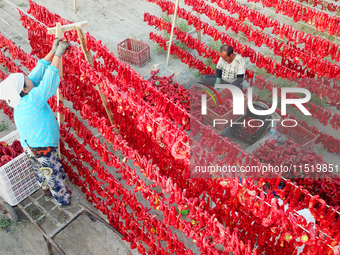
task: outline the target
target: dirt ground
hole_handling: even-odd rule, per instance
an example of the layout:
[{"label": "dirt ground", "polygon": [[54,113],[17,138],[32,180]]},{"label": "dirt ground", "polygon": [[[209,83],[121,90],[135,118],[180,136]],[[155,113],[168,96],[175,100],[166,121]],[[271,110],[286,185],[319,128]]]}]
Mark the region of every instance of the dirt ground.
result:
[{"label": "dirt ground", "polygon": [[[166,54],[158,54],[154,43],[148,39],[150,32],[157,32],[154,28],[147,25],[143,20],[143,13],[148,12],[160,17],[161,11],[156,5],[143,0],[86,0],[78,1],[77,11],[73,11],[73,1],[67,0],[56,0],[52,1],[42,0],[36,0],[35,2],[46,7],[52,12],[59,14],[63,18],[76,22],[88,21],[88,26],[84,28],[84,32],[90,32],[96,39],[101,40],[117,56],[117,44],[128,38],[138,39],[150,45],[151,53],[151,61],[140,68],[132,66],[138,73],[145,76],[159,64],[165,64]],[[59,234],[55,240],[65,250],[66,254],[93,254],[97,255],[108,254],[138,254],[137,250],[131,250],[129,245],[101,223],[92,221],[86,216],[81,216],[66,229]],[[21,215],[21,223],[13,224],[4,230],[0,230],[0,255],[16,255],[27,254],[42,255],[47,254],[47,246],[39,231]],[[21,46],[25,51],[30,52],[30,46],[27,40],[27,31],[20,25],[18,12],[4,1],[0,0],[0,32]],[[3,123],[6,129],[0,132],[0,138],[16,129],[12,121],[0,109],[0,128]],[[184,72],[189,73],[187,66],[172,56],[168,69],[177,74]],[[325,161],[340,164],[339,156],[324,151],[321,145],[316,145],[315,150],[324,157]],[[74,201],[80,201],[95,210],[86,200],[84,194],[76,187],[72,186],[73,196]],[[182,242],[196,254],[200,254],[198,248],[181,233],[175,231]],[[310,123],[314,124],[320,129],[338,138],[340,135],[329,126],[324,127],[311,119]],[[14,4],[26,11],[28,7],[28,0],[11,0]],[[52,230],[52,223],[46,219],[42,224],[46,229]],[[138,192],[137,197],[144,205],[148,204]],[[163,218],[158,211],[150,211],[157,215],[158,220]],[[252,47],[266,53],[265,47],[260,48]],[[56,210],[55,214],[62,217],[63,213]],[[242,143],[242,148],[246,149],[249,145]],[[203,35],[201,40],[208,41],[207,37]],[[249,6],[253,5],[244,1],[240,1]],[[184,7],[183,1],[181,0],[179,6]],[[113,173],[115,173],[115,169],[108,169]],[[32,209],[34,213],[38,213],[37,209]],[[202,16],[202,20],[207,21],[209,20]],[[16,209],[19,215],[21,210]],[[115,174],[118,179],[120,174]],[[258,6],[256,10],[262,10]],[[190,52],[197,56],[196,52]],[[94,136],[98,133],[93,131]],[[208,22],[213,26],[213,22]],[[285,22],[282,18],[280,21]]]}]

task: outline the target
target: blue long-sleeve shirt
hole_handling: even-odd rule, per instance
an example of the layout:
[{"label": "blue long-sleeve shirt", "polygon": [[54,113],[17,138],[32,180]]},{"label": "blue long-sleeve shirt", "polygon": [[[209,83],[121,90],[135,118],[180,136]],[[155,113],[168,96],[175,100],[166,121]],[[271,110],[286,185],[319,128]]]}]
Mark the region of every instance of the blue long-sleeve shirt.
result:
[{"label": "blue long-sleeve shirt", "polygon": [[60,134],[58,123],[50,107],[46,101],[55,94],[60,83],[60,79],[57,68],[49,64],[52,63],[43,59],[39,60],[37,66],[29,73],[28,78],[34,83],[34,88],[25,96],[21,98],[19,105],[14,110],[14,120],[20,135],[21,145],[23,147],[27,147],[27,143],[31,148],[52,146],[53,147],[57,147],[58,145]]}]

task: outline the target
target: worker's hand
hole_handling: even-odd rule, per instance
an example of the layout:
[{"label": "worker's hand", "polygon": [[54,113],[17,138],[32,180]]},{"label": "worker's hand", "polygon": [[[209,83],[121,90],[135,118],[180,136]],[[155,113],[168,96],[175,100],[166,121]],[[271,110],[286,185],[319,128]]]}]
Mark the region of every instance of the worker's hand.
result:
[{"label": "worker's hand", "polygon": [[57,37],[54,41],[53,44],[53,46],[51,51],[54,55],[55,54],[58,46],[61,40],[61,39]]},{"label": "worker's hand", "polygon": [[64,54],[66,50],[70,45],[69,43],[65,41],[61,41],[58,46],[55,54],[56,56],[60,57]]}]

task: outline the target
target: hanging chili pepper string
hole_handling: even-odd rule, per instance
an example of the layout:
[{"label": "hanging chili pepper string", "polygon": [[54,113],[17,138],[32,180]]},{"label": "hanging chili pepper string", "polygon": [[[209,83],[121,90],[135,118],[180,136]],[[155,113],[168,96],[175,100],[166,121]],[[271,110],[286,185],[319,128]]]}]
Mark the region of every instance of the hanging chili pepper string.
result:
[{"label": "hanging chili pepper string", "polygon": [[[335,239],[332,236],[328,235],[324,232],[322,230],[318,230],[328,237],[332,238],[333,241]],[[304,227],[299,224],[296,225],[298,226],[309,233],[310,233],[309,231],[304,228]],[[263,201],[266,204],[270,207],[272,207],[272,205],[265,201]],[[301,216],[297,211],[293,209],[293,212],[297,213],[295,214]],[[256,188],[260,191],[262,191],[257,185]],[[262,202],[262,199],[258,196],[256,196],[256,198],[260,199]],[[267,194],[264,190],[263,193],[267,195]],[[327,245],[331,248],[334,248],[329,245]],[[242,185],[240,184],[238,185],[242,187]],[[335,211],[333,207],[332,209]],[[282,179],[284,179],[283,176]],[[309,193],[308,193],[309,195],[311,194]],[[296,187],[298,187],[297,185]],[[312,195],[311,197],[313,197]],[[336,213],[339,213],[340,214],[339,212]]]},{"label": "hanging chili pepper string", "polygon": [[7,38],[13,40],[13,41],[16,45],[20,46],[20,48],[26,52],[28,54],[29,54],[27,50],[26,49],[22,47],[22,45],[15,40],[14,39],[14,38],[10,36],[4,31],[0,28],[0,32],[6,35]]},{"label": "hanging chili pepper string", "polygon": [[[34,17],[29,14],[13,3],[8,0],[4,0],[4,2],[5,2],[12,7],[12,8],[17,9],[24,13],[29,17],[31,17],[29,18],[33,17],[33,20],[37,21],[39,23],[45,27],[46,29],[50,28],[48,27],[43,23],[36,19],[35,18],[36,17]],[[56,37],[57,37],[57,34],[52,30],[51,30]]]}]

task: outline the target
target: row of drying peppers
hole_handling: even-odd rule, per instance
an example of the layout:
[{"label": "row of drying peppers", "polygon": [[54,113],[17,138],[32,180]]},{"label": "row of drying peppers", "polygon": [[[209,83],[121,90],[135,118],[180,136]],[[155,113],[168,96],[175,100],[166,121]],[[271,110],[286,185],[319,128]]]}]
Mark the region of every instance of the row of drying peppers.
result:
[{"label": "row of drying peppers", "polygon": [[[151,76],[148,80],[156,89],[164,94],[175,104],[177,104],[177,102],[180,102],[180,109],[184,109],[188,112],[190,112],[190,94],[188,90],[184,88],[182,84],[174,83],[173,84],[173,80],[174,72],[173,74],[169,76],[165,76],[161,77],[157,75],[160,69],[158,69],[154,71],[151,71]],[[146,95],[145,100],[150,102],[150,103],[154,105],[153,98],[151,95]]]},{"label": "row of drying peppers", "polygon": [[[281,24],[278,20],[268,17],[264,14],[250,8],[242,5],[235,0],[229,0],[225,1],[217,0],[211,0],[212,3],[216,3],[219,7],[227,11],[232,14],[237,13],[240,21],[244,21],[246,18],[255,26],[259,27],[262,31],[266,28],[273,28],[273,33],[280,36],[280,38],[286,37],[288,42],[292,42],[296,45],[297,44],[305,44],[304,51],[310,54],[312,53],[316,56],[320,56],[322,58],[329,56],[334,60],[338,62],[340,57],[339,46],[333,43],[328,40],[314,36],[309,33],[305,33],[285,24]],[[276,8],[282,9],[288,4],[292,4],[299,7],[297,8],[302,8],[302,4],[294,4],[290,1],[286,1],[277,5]],[[300,14],[297,13],[291,13],[294,19]],[[248,0],[248,2],[257,2],[260,0]],[[293,20],[296,22],[299,20]],[[327,26],[327,23],[323,24]],[[286,10],[282,12],[289,11]],[[295,45],[290,45],[293,47]],[[311,12],[315,12],[314,10]]]},{"label": "row of drying peppers", "polygon": [[[329,80],[325,80],[308,78],[300,79],[293,78],[289,81],[296,83],[298,87],[307,87],[309,91],[318,95],[320,99],[327,98],[327,103],[340,109],[340,92],[339,87],[334,84],[332,87]],[[217,63],[219,59],[219,53],[213,49],[192,36],[176,27],[174,29],[174,34],[181,42],[186,44],[190,48],[196,50],[200,56],[203,56],[207,58],[211,58],[213,63]],[[171,32],[171,23],[167,22],[162,19],[148,13],[144,13],[144,21],[148,22],[149,25],[153,25],[162,30],[163,29],[167,30],[167,32]],[[271,81],[261,78],[261,76],[256,76],[256,80],[254,80],[254,71],[246,70],[246,79],[252,84],[256,83],[260,87],[266,86],[266,88],[270,89],[275,86]],[[165,43],[161,40],[162,45]],[[336,82],[336,79],[331,82]]]},{"label": "row of drying peppers", "polygon": [[[281,65],[300,74],[304,77],[309,77],[314,78],[316,74],[320,77],[324,77],[324,76],[332,78],[339,77],[340,73],[340,69],[338,65],[327,61],[321,58],[312,56],[294,47],[289,46],[275,38],[264,33],[244,23],[240,20],[235,19],[227,15],[201,0],[185,0],[185,4],[192,7],[194,11],[205,14],[210,19],[219,25],[225,27],[226,31],[231,30],[236,33],[243,32],[249,41],[253,41],[257,47],[261,47],[264,43],[268,48],[273,49],[274,54],[282,58]],[[274,29],[272,34],[278,34],[281,29]],[[302,60],[302,65],[298,64],[300,59]],[[291,61],[285,61],[285,59],[291,59]],[[304,69],[303,66],[307,66]]]}]

